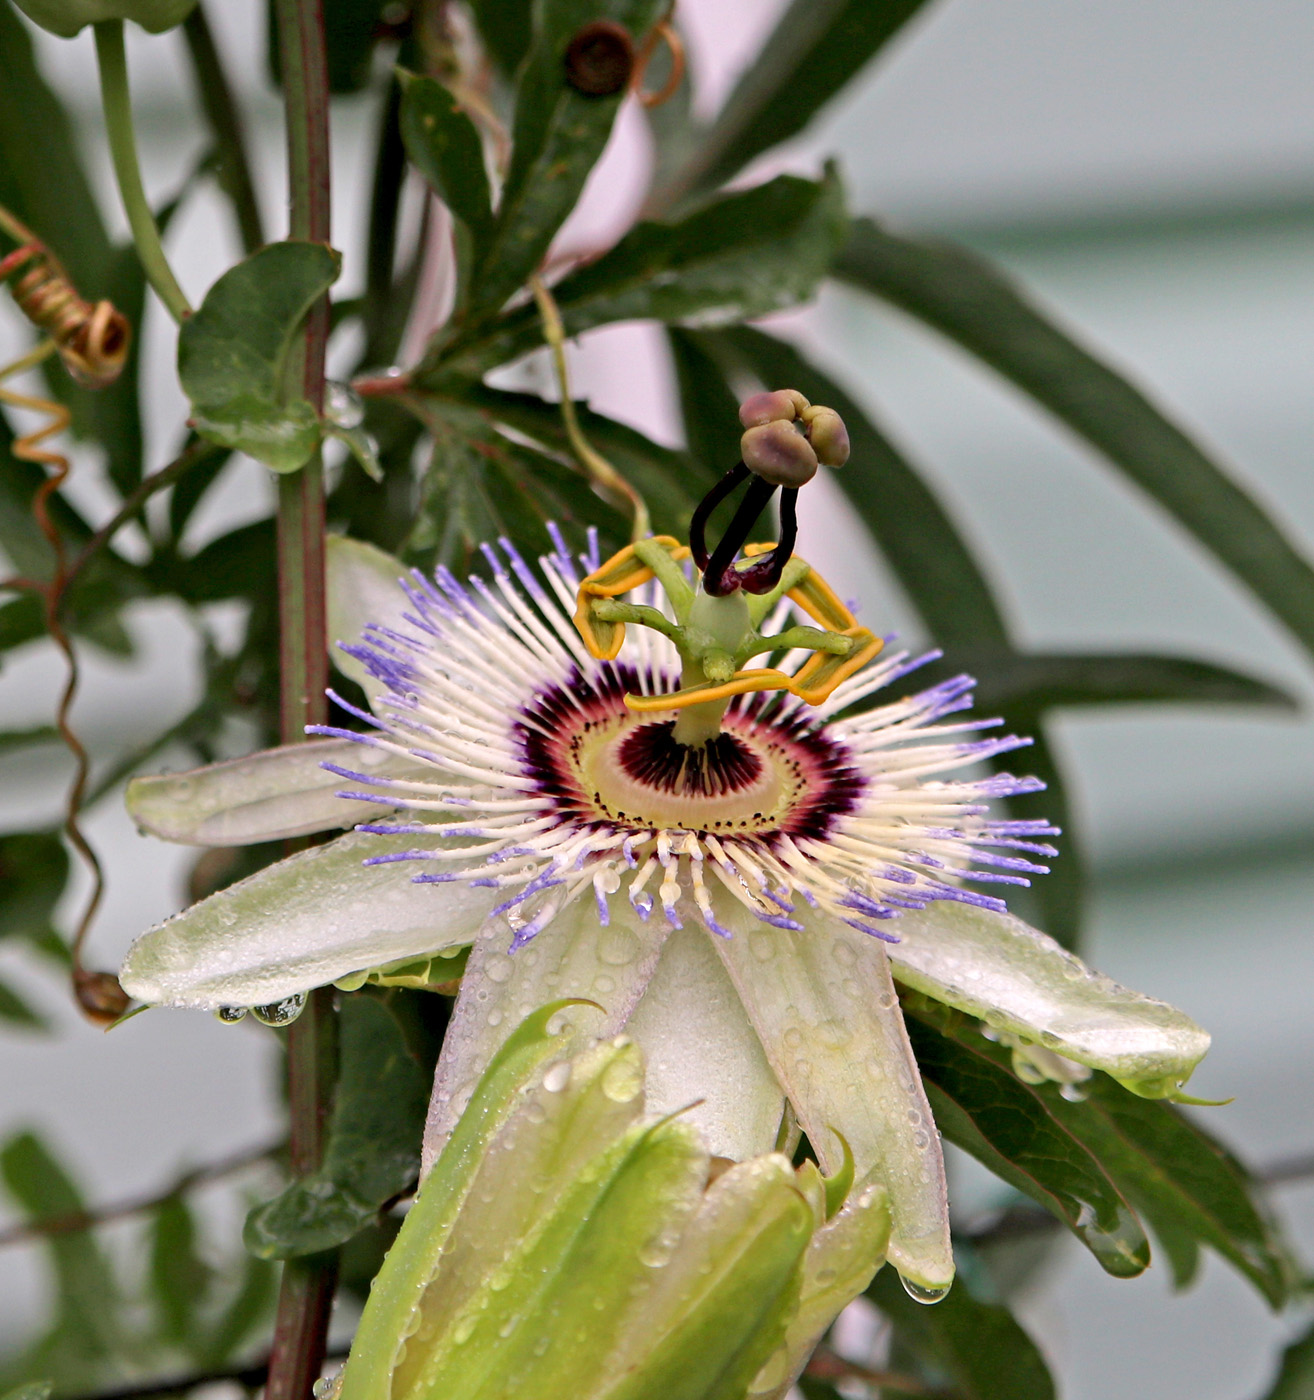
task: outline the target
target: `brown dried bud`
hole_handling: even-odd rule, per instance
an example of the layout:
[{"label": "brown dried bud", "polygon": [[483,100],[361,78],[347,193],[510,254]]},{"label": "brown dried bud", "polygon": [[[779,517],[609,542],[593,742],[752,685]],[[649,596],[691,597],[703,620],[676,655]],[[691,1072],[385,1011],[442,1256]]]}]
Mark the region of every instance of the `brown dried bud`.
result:
[{"label": "brown dried bud", "polygon": [[800,416],[805,425],[805,433],[820,463],[832,467],[842,467],[850,455],[850,443],[846,427],[840,415],[832,409],[822,406],[808,407]]},{"label": "brown dried bud", "polygon": [[802,415],[809,406],[807,399],[796,390],[786,389],[755,394],[742,403],[739,410],[740,423],[746,429],[773,421],[792,421]]},{"label": "brown dried bud", "polygon": [[741,450],[744,463],[750,471],[772,484],[788,488],[797,488],[811,480],[818,470],[818,459],[816,453],[792,422],[777,419],[748,428],[741,437]]},{"label": "brown dried bud", "polygon": [[73,976],[73,990],[80,1008],[87,1018],[100,1024],[108,1025],[118,1020],[128,1009],[131,999],[122,987],[114,974],[77,968]]},{"label": "brown dried bud", "polygon": [[624,90],[630,82],[636,59],[631,36],[623,26],[611,20],[598,20],[582,28],[572,39],[565,53],[566,82],[578,91],[589,96],[611,96]]}]

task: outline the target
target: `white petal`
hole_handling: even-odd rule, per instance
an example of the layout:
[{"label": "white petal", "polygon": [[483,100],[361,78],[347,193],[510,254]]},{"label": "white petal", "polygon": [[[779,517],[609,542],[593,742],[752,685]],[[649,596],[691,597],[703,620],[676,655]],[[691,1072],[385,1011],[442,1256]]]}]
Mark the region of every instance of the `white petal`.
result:
[{"label": "white petal", "polygon": [[334,664],[346,675],[360,683],[372,702],[384,689],[359,661],[342,653],[337,643],[359,643],[368,623],[413,632],[402,616],[411,606],[398,581],[409,572],[401,561],[370,543],[331,534],[326,541],[327,620],[328,636]]},{"label": "white petal", "polygon": [[648,1112],[662,1116],[701,1102],[682,1117],[699,1130],[711,1153],[741,1161],[774,1149],[785,1100],[737,993],[702,929],[688,926],[668,935],[654,974],[625,1029],[645,1051]]},{"label": "white petal", "polygon": [[412,868],[407,862],[362,867],[363,858],[407,849],[407,838],[384,838],[354,833],[290,857],[206,899],[137,938],[129,950],[119,976],[126,991],[144,1002],[203,1008],[263,1005],[331,982],[350,973],[469,943],[496,895],[458,882],[418,886],[409,879]]},{"label": "white petal", "polygon": [[436,1069],[422,1153],[422,1174],[426,1174],[451,1132],[485,1067],[504,1039],[532,1012],[545,1004],[569,998],[587,998],[601,1007],[577,1006],[562,1012],[578,1033],[569,1048],[573,1053],[590,1039],[615,1035],[627,1021],[654,971],[667,930],[664,920],[654,918],[644,923],[623,898],[612,902],[609,926],[601,926],[594,902],[587,897],[575,900],[526,946],[509,954],[511,934],[502,918],[490,920],[474,943]]},{"label": "white petal", "polygon": [[888,1256],[904,1277],[927,1289],[945,1287],[954,1275],[941,1148],[903,1023],[883,944],[827,915],[805,910],[795,914],[805,928],[797,933],[763,926],[746,910],[725,916],[736,936],[715,943],[769,1057],[826,1172],[834,1173],[842,1164],[842,1150],[833,1132],[841,1132],[852,1150],[859,1180],[871,1173],[889,1191],[892,1226]]},{"label": "white petal", "polygon": [[242,845],[343,828],[379,817],[384,809],[377,803],[344,800],[334,795],[340,790],[362,786],[320,767],[325,762],[371,775],[433,778],[433,771],[376,748],[346,740],[331,739],[283,746],[185,772],[134,778],[128,785],[125,801],[129,813],[140,828],[166,840],[208,847]]},{"label": "white petal", "polygon": [[904,984],[1080,1063],[1104,1071],[1138,1094],[1155,1098],[1177,1090],[1209,1048],[1210,1035],[1175,1007],[1124,988],[1096,973],[1046,935],[1011,916],[955,902],[940,901],[922,911],[901,916],[889,926],[900,939],[888,952],[897,978]]}]

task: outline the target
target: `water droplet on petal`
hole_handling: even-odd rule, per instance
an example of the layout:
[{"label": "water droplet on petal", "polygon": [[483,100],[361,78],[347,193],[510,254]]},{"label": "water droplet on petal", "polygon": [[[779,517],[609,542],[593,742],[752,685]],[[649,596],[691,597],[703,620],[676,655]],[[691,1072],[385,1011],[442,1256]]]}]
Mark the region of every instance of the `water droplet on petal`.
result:
[{"label": "water droplet on petal", "polygon": [[597,947],[598,955],[601,961],[611,966],[622,967],[634,962],[639,950],[638,939],[632,931],[616,923],[601,931]]},{"label": "water droplet on petal", "polygon": [[836,962],[845,967],[852,966],[856,959],[856,955],[851,947],[845,942],[837,940],[833,945],[832,955]]},{"label": "water droplet on petal", "polygon": [[905,1291],[913,1300],[919,1303],[929,1305],[939,1302],[947,1296],[950,1290],[950,1285],[934,1286],[923,1285],[901,1275],[900,1280]]},{"label": "water droplet on petal", "polygon": [[484,971],[489,980],[499,984],[505,983],[511,978],[514,968],[514,963],[509,956],[502,954],[495,954],[486,961]]},{"label": "water droplet on petal", "polygon": [[1075,1083],[1064,1083],[1061,1087],[1059,1092],[1064,1099],[1073,1102],[1084,1102],[1088,1096],[1088,1091],[1083,1085]]},{"label": "water droplet on petal", "polygon": [[475,1329],[475,1319],[467,1317],[460,1320],[453,1329],[452,1337],[455,1344],[462,1345],[469,1341]]},{"label": "water droplet on petal", "polygon": [[643,1077],[639,1063],[635,1058],[628,1056],[617,1060],[607,1067],[601,1078],[601,1087],[605,1096],[614,1102],[622,1104],[630,1102],[639,1094],[643,1085]]},{"label": "water droplet on petal", "polygon": [[548,1068],[543,1077],[543,1088],[552,1093],[562,1092],[568,1085],[571,1079],[572,1067],[569,1061],[559,1061]]},{"label": "water droplet on petal", "polygon": [[756,959],[761,962],[769,962],[774,958],[777,948],[777,940],[767,933],[760,930],[754,930],[749,935],[749,948]]},{"label": "water droplet on petal", "polygon": [[225,1006],[217,1009],[214,1014],[221,1023],[228,1024],[235,1024],[243,1020],[248,1013],[248,1008],[239,1006]]}]

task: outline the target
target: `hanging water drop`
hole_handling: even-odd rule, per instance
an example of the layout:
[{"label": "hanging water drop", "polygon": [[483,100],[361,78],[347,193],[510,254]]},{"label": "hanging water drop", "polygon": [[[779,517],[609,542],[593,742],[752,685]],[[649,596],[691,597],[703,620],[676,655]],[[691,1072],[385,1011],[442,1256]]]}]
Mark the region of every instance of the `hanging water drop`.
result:
[{"label": "hanging water drop", "polygon": [[277,1002],[251,1008],[251,1012],[257,1020],[266,1025],[277,1028],[289,1025],[297,1019],[304,1009],[307,1002],[307,993],[296,993]]},{"label": "hanging water drop", "polygon": [[217,1009],[214,1014],[221,1023],[228,1024],[235,1024],[243,1020],[248,1013],[248,1008],[240,1006],[225,1006]]},{"label": "hanging water drop", "polygon": [[905,1291],[913,1300],[921,1304],[930,1305],[941,1301],[948,1295],[951,1285],[935,1286],[923,1285],[901,1275],[900,1280]]}]

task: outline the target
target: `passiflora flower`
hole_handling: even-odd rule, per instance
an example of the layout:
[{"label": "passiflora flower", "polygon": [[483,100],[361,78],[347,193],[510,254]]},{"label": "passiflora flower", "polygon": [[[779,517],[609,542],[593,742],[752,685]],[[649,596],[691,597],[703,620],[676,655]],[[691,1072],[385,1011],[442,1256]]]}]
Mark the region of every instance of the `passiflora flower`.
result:
[{"label": "passiflora flower", "polygon": [[[365,686],[372,712],[352,709],[363,730],[321,730],[322,740],[131,785],[128,803],[140,826],[172,840],[232,845],[356,824],[355,832],[276,864],[143,935],[127,954],[122,985],[142,1001],[287,1018],[311,987],[379,980],[449,983],[470,948],[437,1074],[425,1142],[431,1164],[506,1034],[536,1007],[566,996],[590,1000],[567,1013],[580,1037],[629,1034],[647,1054],[649,1106],[660,1113],[685,1109],[714,1154],[745,1161],[806,1130],[826,1172],[840,1167],[839,1133],[851,1146],[860,1178],[874,1172],[890,1194],[890,1258],[915,1294],[939,1297],[953,1275],[941,1148],[901,1016],[895,981],[977,1017],[1014,1045],[1031,1073],[1104,1070],[1143,1096],[1175,1094],[1208,1047],[1208,1036],[1180,1011],[1120,987],[1008,913],[996,891],[1045,869],[1052,827],[989,816],[989,801],[1039,787],[1033,779],[980,774],[979,764],[1025,744],[967,716],[972,681],[963,676],[882,703],[882,692],[921,663],[884,649],[793,550],[795,487],[784,487],[777,546],[743,546],[776,484],[750,462],[730,471],[695,514],[688,549],[669,537],[642,541],[609,560],[572,558],[562,542],[533,569],[506,540],[484,550],[492,578],[426,577],[358,541],[329,541],[330,620],[345,670]],[[745,429],[780,424],[824,463],[843,461],[842,425],[791,392],[745,405]],[[747,482],[734,522],[712,552],[703,540],[711,508]]]},{"label": "passiflora flower", "polygon": [[557,1007],[547,1006],[518,1026],[494,1055],[375,1279],[340,1382],[340,1400],[422,1400],[425,1396],[532,1395],[538,1400],[771,1400],[784,1394],[831,1320],[864,1288],[882,1262],[890,1222],[883,1189],[876,1183],[853,1183],[851,1158],[843,1175],[826,1181],[811,1161],[796,1170],[777,1152],[734,1164],[713,1158],[686,1120],[645,1116],[642,1056],[626,1036],[579,1050]]}]

